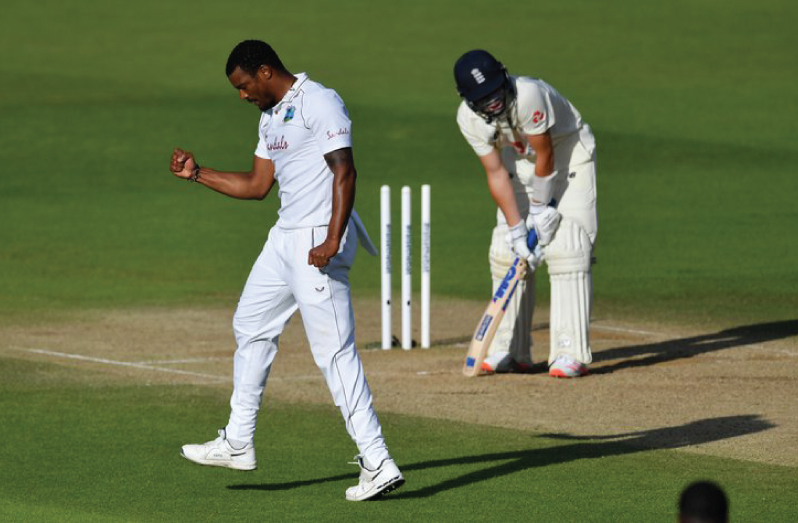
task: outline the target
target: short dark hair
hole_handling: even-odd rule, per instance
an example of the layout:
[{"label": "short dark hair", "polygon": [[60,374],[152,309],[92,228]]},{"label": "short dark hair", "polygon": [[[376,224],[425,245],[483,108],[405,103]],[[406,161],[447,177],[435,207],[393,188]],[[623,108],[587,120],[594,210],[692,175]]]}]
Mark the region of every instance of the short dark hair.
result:
[{"label": "short dark hair", "polygon": [[728,519],[728,500],[723,490],[716,484],[710,481],[699,481],[691,484],[682,492],[679,503],[680,518],[684,521],[707,523],[726,523]]},{"label": "short dark hair", "polygon": [[262,65],[266,65],[281,71],[285,71],[285,67],[276,53],[268,43],[258,40],[245,40],[236,45],[229,55],[226,66],[226,75],[229,76],[238,67],[251,76],[255,76]]}]

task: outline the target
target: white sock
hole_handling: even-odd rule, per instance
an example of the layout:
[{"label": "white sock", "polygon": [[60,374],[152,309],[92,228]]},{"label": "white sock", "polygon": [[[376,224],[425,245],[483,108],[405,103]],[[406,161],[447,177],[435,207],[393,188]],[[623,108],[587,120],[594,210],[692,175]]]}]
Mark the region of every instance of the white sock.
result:
[{"label": "white sock", "polygon": [[247,443],[235,440],[228,439],[227,441],[234,450],[240,450],[246,447]]}]

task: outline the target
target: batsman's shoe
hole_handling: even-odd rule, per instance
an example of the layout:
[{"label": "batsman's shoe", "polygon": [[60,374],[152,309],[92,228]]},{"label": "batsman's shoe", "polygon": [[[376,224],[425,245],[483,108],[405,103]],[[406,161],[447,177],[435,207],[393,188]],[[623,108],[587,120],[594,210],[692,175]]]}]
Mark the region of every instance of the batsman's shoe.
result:
[{"label": "batsman's shoe", "polygon": [[531,373],[533,368],[531,364],[516,361],[506,350],[501,352],[497,352],[486,357],[481,366],[482,371],[490,374],[495,373]]},{"label": "batsman's shoe", "polygon": [[553,377],[564,378],[571,378],[583,376],[588,374],[588,367],[584,364],[564,355],[559,355],[549,368],[549,375]]},{"label": "batsman's shoe", "polygon": [[203,465],[224,467],[239,470],[253,470],[257,468],[254,445],[250,442],[243,449],[234,449],[226,438],[225,429],[219,429],[219,438],[202,444],[190,444],[182,446],[181,455],[191,461]]},{"label": "batsman's shoe", "polygon": [[346,490],[346,499],[350,501],[361,501],[371,499],[394,490],[398,488],[404,484],[405,480],[392,458],[384,459],[377,468],[372,469],[362,456],[355,456],[356,461],[351,463],[359,465],[361,471],[358,485],[351,487]]}]

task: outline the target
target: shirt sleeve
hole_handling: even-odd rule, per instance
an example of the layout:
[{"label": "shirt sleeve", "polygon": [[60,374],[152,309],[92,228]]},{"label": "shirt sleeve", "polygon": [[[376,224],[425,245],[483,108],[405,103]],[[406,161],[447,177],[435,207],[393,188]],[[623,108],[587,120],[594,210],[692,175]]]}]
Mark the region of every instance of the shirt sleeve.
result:
[{"label": "shirt sleeve", "polygon": [[266,143],[266,134],[271,116],[267,113],[263,113],[260,120],[258,132],[259,140],[255,151],[255,155],[263,159],[271,160]]},{"label": "shirt sleeve", "polygon": [[352,124],[343,101],[334,90],[328,89],[315,94],[308,100],[309,104],[302,110],[305,114],[305,120],[315,139],[323,155],[339,149],[352,147],[351,130]]},{"label": "shirt sleeve", "polygon": [[476,115],[466,106],[462,101],[457,113],[457,123],[462,134],[466,140],[478,156],[484,156],[492,152],[494,148],[491,130],[480,117]]},{"label": "shirt sleeve", "polygon": [[518,124],[524,134],[531,135],[538,135],[544,133],[555,124],[555,116],[553,107],[548,95],[542,88],[532,81],[518,85],[518,98],[517,103],[518,119]]}]

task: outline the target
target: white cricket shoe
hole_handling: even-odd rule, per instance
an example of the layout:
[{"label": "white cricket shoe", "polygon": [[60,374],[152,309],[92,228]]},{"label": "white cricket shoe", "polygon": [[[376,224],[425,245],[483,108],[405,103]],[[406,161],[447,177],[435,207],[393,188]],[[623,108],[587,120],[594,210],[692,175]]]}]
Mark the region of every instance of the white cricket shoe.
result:
[{"label": "white cricket shoe", "polygon": [[564,378],[571,378],[583,376],[588,374],[588,367],[584,364],[573,359],[565,355],[559,355],[549,367],[549,375],[553,377]]},{"label": "white cricket shoe", "polygon": [[203,444],[190,444],[182,446],[181,455],[191,461],[203,465],[216,466],[247,471],[257,469],[254,445],[251,441],[243,449],[234,449],[227,440],[225,430],[220,428],[218,438]]},{"label": "white cricket shoe", "polygon": [[490,374],[495,373],[528,373],[532,371],[532,365],[527,363],[519,362],[512,357],[508,351],[503,351],[494,353],[486,357],[481,366],[482,371]]},{"label": "white cricket shoe", "polygon": [[355,457],[356,461],[351,463],[359,465],[361,471],[358,485],[351,487],[346,490],[346,499],[350,501],[361,501],[377,497],[394,490],[398,488],[404,484],[405,480],[393,459],[388,458],[382,461],[380,465],[375,469],[371,469],[363,457],[359,455]]}]

